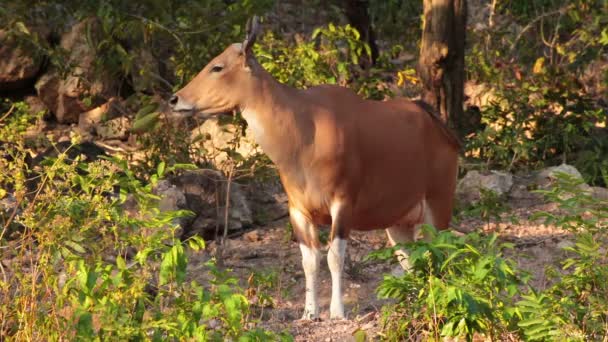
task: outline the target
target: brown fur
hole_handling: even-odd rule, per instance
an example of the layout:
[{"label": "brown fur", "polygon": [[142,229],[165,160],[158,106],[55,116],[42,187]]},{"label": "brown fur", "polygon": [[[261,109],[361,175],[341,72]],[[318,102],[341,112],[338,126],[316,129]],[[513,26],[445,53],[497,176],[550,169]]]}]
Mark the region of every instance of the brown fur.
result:
[{"label": "brown fur", "polygon": [[[363,99],[349,89],[332,85],[323,85],[304,90],[293,89],[276,81],[250,56],[242,52],[240,44],[234,44],[213,60],[185,87],[176,94],[182,107],[210,114],[240,109],[249,123],[261,132],[258,142],[278,168],[291,207],[301,212],[313,224],[332,224],[330,209],[333,202],[343,203],[339,226],[332,227],[332,236],[347,237],[350,229],[365,230],[385,228],[397,224],[425,199],[431,212],[434,224],[439,228],[447,228],[450,221],[456,178],[459,144],[457,138],[431,113],[418,103],[399,98],[381,102]],[[304,244],[318,246],[318,241],[313,234],[300,232],[300,227],[293,225]],[[222,74],[215,74],[209,71],[215,65],[224,65]]]}]

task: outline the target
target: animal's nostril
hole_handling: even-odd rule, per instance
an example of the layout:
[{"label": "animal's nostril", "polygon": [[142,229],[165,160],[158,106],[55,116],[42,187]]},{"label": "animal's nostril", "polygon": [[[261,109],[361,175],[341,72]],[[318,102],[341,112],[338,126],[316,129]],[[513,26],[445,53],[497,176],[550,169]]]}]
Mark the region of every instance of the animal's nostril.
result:
[{"label": "animal's nostril", "polygon": [[176,95],[172,95],[169,101],[169,103],[172,107],[176,105],[178,102],[178,96]]}]

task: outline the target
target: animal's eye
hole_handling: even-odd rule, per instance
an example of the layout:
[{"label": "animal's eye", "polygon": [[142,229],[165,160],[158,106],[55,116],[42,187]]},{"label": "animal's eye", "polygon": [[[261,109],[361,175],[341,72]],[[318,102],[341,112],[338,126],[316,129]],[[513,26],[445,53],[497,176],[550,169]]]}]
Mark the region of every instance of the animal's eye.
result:
[{"label": "animal's eye", "polygon": [[216,65],[212,67],[211,72],[213,73],[222,71],[224,67],[223,65]]}]

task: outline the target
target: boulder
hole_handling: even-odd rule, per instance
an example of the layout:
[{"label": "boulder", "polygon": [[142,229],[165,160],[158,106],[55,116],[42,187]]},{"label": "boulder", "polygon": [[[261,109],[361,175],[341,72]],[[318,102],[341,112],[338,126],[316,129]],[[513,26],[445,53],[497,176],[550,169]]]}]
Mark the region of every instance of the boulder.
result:
[{"label": "boulder", "polygon": [[99,106],[88,111],[84,112],[79,115],[78,125],[78,129],[83,133],[91,133],[95,132],[95,128],[98,124],[104,120],[113,119],[120,115],[121,111],[121,106],[120,101],[116,98],[111,98],[110,100],[103,104]]},{"label": "boulder", "polygon": [[509,173],[498,171],[491,171],[484,173],[474,170],[469,172],[457,183],[456,196],[458,200],[464,203],[473,203],[478,202],[481,198],[481,189],[490,190],[500,196],[502,196],[508,193],[513,185],[513,176]]},{"label": "boulder", "polygon": [[599,187],[592,187],[592,197],[600,201],[604,201],[608,202],[608,190],[607,188]]},{"label": "boulder", "polygon": [[280,218],[288,216],[288,198],[278,178],[273,177],[265,180],[255,180],[250,183],[245,191],[251,205],[254,222],[259,225],[264,225]]},{"label": "boulder", "polygon": [[131,126],[130,118],[124,117],[119,117],[117,118],[100,123],[95,126],[95,130],[97,135],[104,139],[118,139],[123,140],[127,138],[129,130]]},{"label": "boulder", "polygon": [[[582,175],[574,166],[566,164],[562,164],[560,165],[546,168],[538,172],[535,177],[535,183],[539,188],[544,189],[550,189],[554,185],[557,180],[557,173],[564,173],[572,176],[579,179],[583,179]],[[581,190],[590,191],[590,187],[584,183],[579,186]]]},{"label": "boulder", "polygon": [[[240,128],[232,124],[222,124],[217,117],[208,119],[202,124],[191,131],[191,141],[197,146],[205,152],[203,153],[216,168],[227,172],[229,167],[226,162],[228,159],[228,154],[226,150],[234,147],[235,152],[239,154],[245,159],[247,159],[262,151],[254,140],[252,129],[246,128],[244,136],[238,137]],[[238,143],[234,142],[236,136]]]},{"label": "boulder", "polygon": [[[161,196],[159,206],[162,211],[183,209],[192,211],[196,216],[180,223],[184,229],[185,235],[192,235],[197,234],[207,239],[214,238],[216,227],[223,231],[225,216],[225,200],[227,180],[219,171],[204,169],[199,170],[187,171],[166,181],[160,181],[154,192]],[[253,223],[251,210],[240,185],[233,182],[230,187],[230,201],[228,211],[229,231],[235,231],[249,226]]]},{"label": "boulder", "polygon": [[0,91],[7,91],[18,90],[34,80],[41,67],[42,57],[36,54],[34,49],[20,45],[18,41],[4,30],[0,30]]},{"label": "boulder", "polygon": [[[95,69],[97,56],[94,43],[99,35],[100,25],[97,19],[91,18],[82,21],[72,27],[70,31],[64,34],[61,38],[60,45],[68,54],[66,63],[73,66],[64,78],[58,69],[52,68],[36,82],[35,86],[39,97],[54,115],[59,123],[77,123],[81,112],[85,112],[102,104],[113,95],[117,93],[118,81],[108,72],[103,72]],[[87,36],[92,38],[94,44],[89,44]]]}]

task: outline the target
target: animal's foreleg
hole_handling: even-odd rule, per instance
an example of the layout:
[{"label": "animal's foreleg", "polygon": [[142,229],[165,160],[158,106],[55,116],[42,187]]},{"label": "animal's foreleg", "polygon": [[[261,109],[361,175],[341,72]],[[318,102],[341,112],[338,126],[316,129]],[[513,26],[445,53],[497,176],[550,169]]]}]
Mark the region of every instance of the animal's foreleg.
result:
[{"label": "animal's foreleg", "polygon": [[294,231],[300,242],[300,247],[302,255],[302,264],[305,276],[305,307],[302,319],[309,319],[313,320],[318,319],[319,314],[318,293],[318,279],[321,254],[319,247],[318,234],[315,227],[307,217],[300,211],[294,208],[290,208],[290,216]]},{"label": "animal's foreleg", "polygon": [[319,315],[318,292],[318,278],[321,255],[320,250],[314,247],[310,247],[303,243],[300,243],[300,247],[302,254],[302,264],[305,275],[305,286],[306,290],[305,297],[305,307],[302,319],[309,319],[313,320],[317,319]]}]

